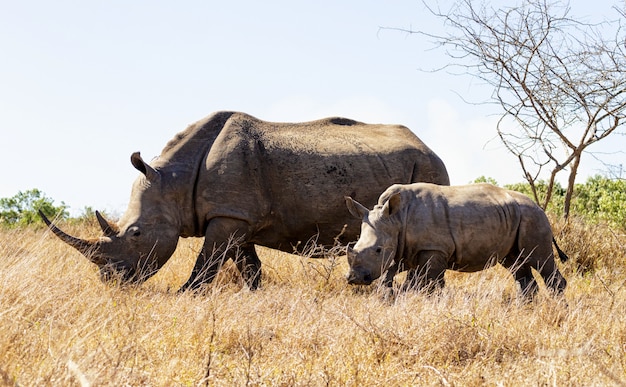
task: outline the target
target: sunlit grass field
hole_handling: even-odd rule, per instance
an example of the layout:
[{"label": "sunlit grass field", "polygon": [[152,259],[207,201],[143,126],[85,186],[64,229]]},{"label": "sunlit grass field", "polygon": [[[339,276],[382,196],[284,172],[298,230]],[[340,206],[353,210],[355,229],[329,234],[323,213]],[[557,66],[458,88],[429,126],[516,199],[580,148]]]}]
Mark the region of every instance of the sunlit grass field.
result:
[{"label": "sunlit grass field", "polygon": [[[264,271],[262,289],[254,292],[245,290],[234,266],[227,263],[216,282],[199,294],[175,292],[187,279],[202,240],[182,239],[175,255],[158,274],[139,287],[123,287],[101,284],[94,265],[42,228],[0,231],[0,385],[15,386],[206,386],[408,386],[431,385],[458,386],[567,386],[626,385],[626,236],[623,231],[572,221],[569,225],[555,221],[557,240],[572,260],[559,266],[569,283],[564,298],[553,299],[542,285],[539,295],[529,304],[518,297],[515,283],[508,272],[499,266],[474,274],[446,273],[447,288],[432,295],[415,292],[402,294],[391,301],[376,287],[350,287],[343,278],[348,267],[343,255],[332,259],[311,259],[259,248]],[[93,225],[64,225],[69,232],[84,238],[100,234]]]}]

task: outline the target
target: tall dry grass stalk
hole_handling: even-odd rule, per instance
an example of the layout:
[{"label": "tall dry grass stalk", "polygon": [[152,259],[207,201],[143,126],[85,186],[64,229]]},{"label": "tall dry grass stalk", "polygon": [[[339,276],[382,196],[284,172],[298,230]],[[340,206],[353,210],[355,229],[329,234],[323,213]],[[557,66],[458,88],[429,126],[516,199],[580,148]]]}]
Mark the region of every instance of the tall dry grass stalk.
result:
[{"label": "tall dry grass stalk", "polygon": [[[342,277],[347,269],[343,256],[332,260],[312,260],[260,248],[263,265],[263,288],[255,292],[244,291],[234,265],[227,264],[214,284],[200,295],[174,292],[187,278],[200,245],[199,240],[182,240],[174,257],[157,275],[140,287],[105,286],[98,279],[96,268],[72,249],[42,230],[0,231],[0,384],[11,386],[81,385],[220,386],[376,386],[440,385],[451,386],[490,385],[516,386],[523,385],[624,385],[626,380],[626,253],[623,248],[626,238],[617,232],[604,239],[593,236],[584,243],[590,252],[600,248],[604,255],[591,272],[581,273],[575,262],[561,265],[570,283],[563,301],[550,298],[544,287],[535,301],[526,304],[517,297],[515,283],[506,270],[497,267],[474,274],[446,273],[447,288],[435,294],[406,293],[386,302],[376,287],[348,287]],[[578,259],[576,233],[588,230],[571,228],[559,236],[562,249]],[[96,229],[69,230],[83,236],[98,234]],[[610,248],[595,243],[612,243]]]}]

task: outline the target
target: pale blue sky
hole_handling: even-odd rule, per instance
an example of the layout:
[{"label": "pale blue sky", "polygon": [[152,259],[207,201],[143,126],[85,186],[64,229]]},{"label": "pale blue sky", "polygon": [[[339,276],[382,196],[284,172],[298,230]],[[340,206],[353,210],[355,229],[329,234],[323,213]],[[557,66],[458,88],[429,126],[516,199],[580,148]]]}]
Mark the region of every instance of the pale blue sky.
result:
[{"label": "pale blue sky", "polygon": [[[370,1],[82,1],[0,1],[0,197],[8,197],[25,190],[38,187],[57,202],[64,201],[76,213],[88,206],[120,215],[126,207],[131,185],[138,173],[129,162],[130,153],[140,150],[147,161],[158,155],[168,140],[189,124],[217,110],[238,110],[272,121],[303,121],[332,116],[343,116],[367,122],[398,123],[409,127],[445,160],[453,184],[464,184],[481,175],[493,177],[502,184],[523,181],[517,161],[491,139],[495,135],[493,111],[465,104],[459,96],[476,101],[490,92],[470,79],[420,71],[445,63],[446,58],[422,37],[378,29],[383,26],[429,30],[439,28],[438,22],[429,16],[420,0]],[[621,1],[596,1],[578,0],[571,2],[574,14],[588,16],[592,21],[616,14],[610,8]],[[602,166],[587,156],[580,180],[602,171]],[[601,150],[626,149],[626,142],[622,136]],[[624,162],[624,153],[607,157],[614,165]]]}]

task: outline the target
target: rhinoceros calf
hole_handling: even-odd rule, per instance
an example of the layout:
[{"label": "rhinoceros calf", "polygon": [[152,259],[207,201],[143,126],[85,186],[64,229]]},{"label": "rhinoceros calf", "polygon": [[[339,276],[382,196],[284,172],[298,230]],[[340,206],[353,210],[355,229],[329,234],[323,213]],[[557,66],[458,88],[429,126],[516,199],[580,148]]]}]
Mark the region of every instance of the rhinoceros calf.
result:
[{"label": "rhinoceros calf", "polygon": [[554,240],[550,224],[543,210],[523,194],[486,184],[475,184],[463,186],[440,186],[423,183],[406,185],[392,185],[380,197],[376,206],[371,210],[349,197],[344,198],[351,214],[362,221],[360,237],[354,247],[348,249],[348,261],[350,268],[347,278],[350,284],[369,284],[387,270],[387,281],[389,286],[397,270],[402,267],[411,269],[406,282],[414,281],[413,286],[432,288],[444,285],[444,271],[448,269],[465,272],[475,272],[499,263],[508,268],[520,285],[524,295],[533,296],[538,289],[531,272],[531,268],[538,270],[548,287],[561,294],[566,286],[566,281],[556,267],[552,247],[553,241],[562,262],[568,257],[561,251]]},{"label": "rhinoceros calf", "polygon": [[217,112],[191,125],[168,143],[158,158],[149,164],[143,161],[138,152],[131,156],[132,165],[142,173],[134,183],[128,208],[117,224],[111,223],[95,212],[104,234],[99,239],[83,240],[68,235],[41,216],[55,234],[85,255],[100,268],[101,278],[106,279],[115,273],[123,281],[141,282],[155,273],[175,251],[179,237],[205,237],[204,244],[189,279],[182,289],[195,288],[212,280],[225,259],[237,256],[236,263],[251,290],[259,285],[261,263],[255,251],[255,244],[292,253],[312,239],[321,245],[334,245],[338,236],[340,242],[357,239],[359,225],[344,208],[343,196],[350,195],[369,205],[374,205],[379,193],[391,184],[424,181],[439,184],[449,184],[447,172],[441,160],[407,128],[399,125],[370,125],[343,118],[330,118],[304,123],[274,123],[262,121],[243,113]]}]

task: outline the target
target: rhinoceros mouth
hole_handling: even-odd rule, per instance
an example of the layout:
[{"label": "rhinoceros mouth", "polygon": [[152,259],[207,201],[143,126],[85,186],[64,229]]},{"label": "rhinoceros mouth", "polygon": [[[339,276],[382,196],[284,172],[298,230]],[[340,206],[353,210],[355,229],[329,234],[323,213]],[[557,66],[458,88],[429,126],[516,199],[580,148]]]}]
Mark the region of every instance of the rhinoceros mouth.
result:
[{"label": "rhinoceros mouth", "polygon": [[118,259],[108,258],[106,264],[100,266],[100,275],[103,282],[113,282],[123,284],[142,284],[158,272],[159,268],[155,262],[145,258],[139,260],[137,266],[132,265],[127,262]]},{"label": "rhinoceros mouth", "polygon": [[347,278],[348,284],[353,285],[370,285],[373,281],[373,279],[370,273],[361,273],[353,271],[352,271],[348,274]]},{"label": "rhinoceros mouth", "polygon": [[100,267],[100,280],[105,283],[126,285],[131,284],[139,284],[145,281],[144,276],[140,276],[134,268],[109,262],[106,264]]}]

